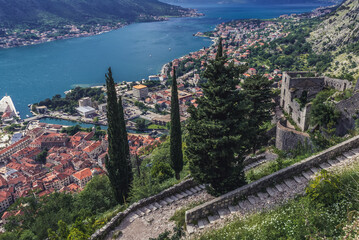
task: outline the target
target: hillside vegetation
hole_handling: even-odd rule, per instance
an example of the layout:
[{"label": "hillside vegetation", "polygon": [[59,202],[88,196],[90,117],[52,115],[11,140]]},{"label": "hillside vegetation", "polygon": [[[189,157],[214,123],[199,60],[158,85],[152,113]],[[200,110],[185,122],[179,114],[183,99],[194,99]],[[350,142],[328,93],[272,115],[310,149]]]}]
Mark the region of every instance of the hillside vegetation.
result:
[{"label": "hillside vegetation", "polygon": [[156,0],[68,0],[0,0],[0,27],[12,28],[21,25],[25,25],[31,27],[40,25],[51,26],[55,26],[58,24],[104,24],[123,21],[132,22],[138,20],[140,16],[162,16],[166,15],[177,16],[186,9],[160,2]]}]

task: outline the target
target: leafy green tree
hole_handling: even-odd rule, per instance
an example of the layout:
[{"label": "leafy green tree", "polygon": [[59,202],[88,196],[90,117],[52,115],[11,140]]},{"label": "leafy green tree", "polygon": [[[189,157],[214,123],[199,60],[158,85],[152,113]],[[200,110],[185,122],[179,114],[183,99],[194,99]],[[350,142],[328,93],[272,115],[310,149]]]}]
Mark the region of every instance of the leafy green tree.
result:
[{"label": "leafy green tree", "polygon": [[330,96],[334,93],[333,90],[326,90],[318,93],[312,103],[310,117],[311,115],[311,124],[314,125],[318,124],[320,127],[324,127],[325,129],[330,123],[331,125],[335,124],[340,116],[340,114],[335,108],[333,104],[329,101],[328,100]]},{"label": "leafy green tree", "polygon": [[146,128],[146,124],[145,119],[142,119],[140,118],[136,120],[136,129],[138,130],[142,130]]},{"label": "leafy green tree", "polygon": [[208,80],[203,85],[203,89],[204,97],[197,99],[198,107],[191,106],[188,111],[191,115],[187,126],[188,132],[186,153],[190,163],[190,168],[192,176],[200,183],[210,184],[211,193],[216,194],[222,194],[239,187],[245,184],[243,169],[243,153],[245,149],[245,139],[244,134],[247,129],[248,115],[247,116],[249,103],[241,92],[237,91],[235,87],[239,84],[238,77],[239,71],[231,64],[225,68],[225,58],[220,50],[222,47],[220,40],[215,62],[211,61],[206,70],[203,76]]},{"label": "leafy green tree", "polygon": [[171,95],[171,117],[170,140],[170,151],[171,167],[175,172],[175,176],[178,181],[180,178],[180,173],[183,168],[183,162],[182,141],[181,124],[180,119],[179,106],[177,86],[176,75],[175,69],[173,69],[173,75]]},{"label": "leafy green tree", "polygon": [[272,82],[266,78],[257,74],[246,79],[242,85],[244,91],[243,92],[247,100],[251,101],[251,106],[248,112],[249,116],[250,116],[249,121],[248,132],[251,133],[247,135],[249,141],[249,145],[253,152],[254,153],[258,148],[260,146],[265,143],[267,139],[265,134],[267,129],[262,127],[266,122],[271,121],[272,117],[272,112],[274,109],[275,104],[272,101],[274,95],[271,89]]},{"label": "leafy green tree", "polygon": [[46,159],[48,154],[48,150],[46,149],[44,149],[41,153],[36,156],[36,162],[38,162],[44,164],[46,163]]},{"label": "leafy green tree", "polygon": [[108,154],[105,160],[107,172],[118,203],[123,204],[127,199],[130,189],[130,185],[133,179],[132,168],[130,160],[126,129],[124,128],[125,124],[121,97],[117,98],[114,80],[113,80],[111,68],[109,68],[106,75],[107,97],[108,95],[107,104],[108,134],[108,143],[109,141]]},{"label": "leafy green tree", "polygon": [[105,176],[98,175],[93,178],[86,186],[84,190],[78,194],[75,204],[79,208],[83,208],[89,210],[93,215],[104,212],[112,207],[116,205],[116,201],[112,187],[108,177],[104,175]]}]

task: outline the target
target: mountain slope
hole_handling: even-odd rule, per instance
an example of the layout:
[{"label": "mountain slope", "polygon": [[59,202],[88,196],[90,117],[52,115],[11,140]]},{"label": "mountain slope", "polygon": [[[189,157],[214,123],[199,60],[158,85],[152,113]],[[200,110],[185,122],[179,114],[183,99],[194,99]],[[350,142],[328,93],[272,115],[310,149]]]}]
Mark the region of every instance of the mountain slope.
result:
[{"label": "mountain slope", "polygon": [[359,0],[347,0],[333,13],[318,26],[316,30],[312,32],[310,37],[309,42],[313,44],[313,50],[320,52],[328,50],[336,50],[346,46],[359,40]]},{"label": "mountain slope", "polygon": [[116,21],[125,21],[132,22],[137,20],[140,15],[162,16],[165,15],[179,16],[186,9],[160,2],[156,0],[0,0],[0,26],[7,27],[13,27],[19,25],[51,25],[71,23],[78,24],[105,23],[110,23]]},{"label": "mountain slope", "polygon": [[211,3],[238,3],[249,4],[253,3],[270,4],[291,4],[312,3],[322,3],[327,5],[328,4],[338,4],[342,2],[342,0],[163,0],[163,2],[166,2],[171,4],[186,3],[199,3],[197,4],[204,3],[202,4]]}]

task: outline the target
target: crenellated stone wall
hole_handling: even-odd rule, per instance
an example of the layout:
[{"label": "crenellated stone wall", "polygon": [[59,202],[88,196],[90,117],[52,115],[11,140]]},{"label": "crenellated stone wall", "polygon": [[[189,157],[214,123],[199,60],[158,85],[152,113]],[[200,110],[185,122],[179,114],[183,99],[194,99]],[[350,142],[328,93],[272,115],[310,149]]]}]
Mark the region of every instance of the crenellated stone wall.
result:
[{"label": "crenellated stone wall", "polygon": [[334,158],[342,153],[359,146],[359,136],[355,137],[337,145],[330,148],[314,156],[308,158],[300,162],[286,168],[278,171],[272,174],[228,193],[187,211],[185,216],[187,224],[196,222],[198,220],[206,217],[212,213],[233,204],[237,202],[241,199],[252,194],[254,194],[264,189],[282,181],[290,177],[297,175],[330,159],[334,159]]}]

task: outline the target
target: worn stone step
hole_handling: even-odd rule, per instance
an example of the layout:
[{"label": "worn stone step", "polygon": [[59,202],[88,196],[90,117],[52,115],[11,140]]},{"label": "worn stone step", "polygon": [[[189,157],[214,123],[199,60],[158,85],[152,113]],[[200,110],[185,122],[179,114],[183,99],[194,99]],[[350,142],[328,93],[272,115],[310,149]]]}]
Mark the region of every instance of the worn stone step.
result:
[{"label": "worn stone step", "polygon": [[186,231],[187,229],[188,234],[193,234],[195,231],[195,225],[191,224],[187,224],[186,227]]},{"label": "worn stone step", "polygon": [[157,210],[157,206],[156,208],[153,204],[150,204],[145,207],[149,209],[152,211],[153,211]]},{"label": "worn stone step", "polygon": [[350,149],[350,153],[354,154],[353,155],[353,157],[355,157],[359,154],[357,152],[352,149],[351,151]]},{"label": "worn stone step", "polygon": [[146,207],[141,208],[140,210],[146,214],[150,213],[151,211],[151,209],[150,209],[145,206]]},{"label": "worn stone step", "polygon": [[340,162],[345,161],[347,158],[345,156],[341,155],[342,156],[339,156],[335,159],[338,160]]},{"label": "worn stone step", "polygon": [[231,206],[228,206],[229,211],[232,213],[238,212],[240,209],[238,205],[232,206],[234,205],[229,205]]},{"label": "worn stone step", "polygon": [[238,204],[238,205],[241,209],[246,210],[250,209],[253,205],[246,199],[247,200],[240,201]]},{"label": "worn stone step", "polygon": [[156,202],[153,204],[156,208],[157,206],[157,209],[161,208],[163,206]]},{"label": "worn stone step", "polygon": [[198,186],[203,190],[207,187],[203,184],[202,184]]},{"label": "worn stone step", "polygon": [[178,199],[182,199],[184,196],[178,193],[178,194],[173,195]]},{"label": "worn stone step", "polygon": [[198,221],[198,226],[201,230],[202,229],[207,225],[209,224],[208,220],[204,218],[199,220]]},{"label": "worn stone step", "polygon": [[202,191],[202,189],[198,186],[193,187],[198,191]]},{"label": "worn stone step", "polygon": [[324,163],[319,164],[320,168],[325,169],[330,167],[331,165],[326,162],[322,162]]},{"label": "worn stone step", "polygon": [[355,154],[349,151],[350,152],[347,152],[343,153],[343,156],[347,157],[345,158],[350,158],[355,155]]},{"label": "worn stone step", "polygon": [[315,167],[310,168],[310,170],[315,174],[321,170]]},{"label": "worn stone step", "polygon": [[169,203],[163,200],[162,199],[159,203],[160,205],[165,206],[169,204]]},{"label": "worn stone step", "polygon": [[303,177],[301,176],[293,176],[293,179],[298,183],[304,183],[308,181]]},{"label": "worn stone step", "polygon": [[140,218],[138,217],[140,216],[135,213],[131,213],[127,216],[129,217],[129,222],[132,223],[135,219]]},{"label": "worn stone step", "polygon": [[284,190],[282,186],[282,184],[275,184],[275,188],[280,192],[284,192]]},{"label": "worn stone step", "polygon": [[259,198],[259,199],[263,201],[264,200],[268,198],[269,196],[269,194],[265,192],[258,192],[257,195]]},{"label": "worn stone step", "polygon": [[139,209],[135,212],[138,216],[142,217],[146,214]]},{"label": "worn stone step", "polygon": [[359,148],[355,148],[350,151],[354,152],[352,153],[359,154]]},{"label": "worn stone step", "polygon": [[288,188],[292,189],[296,187],[296,184],[294,180],[290,179],[285,179],[284,182]]},{"label": "worn stone step", "polygon": [[167,198],[164,199],[164,201],[168,203],[169,204],[170,204],[174,201],[172,199],[167,197]]},{"label": "worn stone step", "polygon": [[188,196],[189,195],[185,192],[182,192],[180,193],[184,198]]},{"label": "worn stone step", "polygon": [[331,159],[327,161],[331,166],[333,166],[339,163],[339,162],[340,161]]},{"label": "worn stone step", "polygon": [[185,193],[189,196],[193,195],[194,193],[188,190],[186,190]]},{"label": "worn stone step", "polygon": [[272,197],[276,196],[279,191],[274,187],[267,187],[266,190],[268,194]]},{"label": "worn stone step", "polygon": [[194,194],[198,192],[199,191],[194,188],[190,188],[189,191],[193,192]]},{"label": "worn stone step", "polygon": [[314,174],[312,171],[303,171],[302,174],[307,180],[310,180],[311,178]]},{"label": "worn stone step", "polygon": [[260,201],[261,200],[257,197],[253,195],[251,195],[247,197],[248,201],[253,205],[254,205]]},{"label": "worn stone step", "polygon": [[178,198],[173,195],[168,198],[172,199],[174,201],[178,201]]},{"label": "worn stone step", "polygon": [[214,215],[208,216],[208,219],[210,223],[212,223],[218,220],[219,218],[220,220],[220,216],[216,214]]},{"label": "worn stone step", "polygon": [[230,211],[228,209],[224,208],[223,208],[221,209],[220,209],[217,211],[219,216],[222,218],[223,218],[229,214],[230,214]]}]

